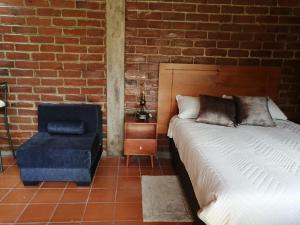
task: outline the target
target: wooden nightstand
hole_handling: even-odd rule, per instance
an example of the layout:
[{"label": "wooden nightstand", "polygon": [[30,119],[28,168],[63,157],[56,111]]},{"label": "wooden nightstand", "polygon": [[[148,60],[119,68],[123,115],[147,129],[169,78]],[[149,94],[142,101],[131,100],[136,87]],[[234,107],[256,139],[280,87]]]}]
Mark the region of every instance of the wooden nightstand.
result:
[{"label": "wooden nightstand", "polygon": [[133,116],[125,116],[125,133],[124,150],[124,154],[126,157],[126,164],[128,167],[129,160],[131,155],[146,155],[150,156],[151,161],[151,165],[153,168],[153,157],[156,156],[157,146],[157,133],[156,131],[157,123],[155,119],[151,119],[144,121],[138,120]]}]

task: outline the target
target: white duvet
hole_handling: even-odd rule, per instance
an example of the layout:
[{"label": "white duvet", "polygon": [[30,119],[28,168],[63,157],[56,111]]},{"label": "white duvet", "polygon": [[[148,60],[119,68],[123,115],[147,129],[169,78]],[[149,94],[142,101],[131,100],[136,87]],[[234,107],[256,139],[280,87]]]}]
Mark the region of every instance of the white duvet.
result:
[{"label": "white duvet", "polygon": [[198,213],[199,218],[208,225],[300,225],[300,125],[287,121],[276,121],[277,127],[241,126],[234,128],[198,123],[190,120],[173,117],[170,124],[168,135],[173,138],[181,159],[184,164],[189,175],[198,201],[201,209]]}]

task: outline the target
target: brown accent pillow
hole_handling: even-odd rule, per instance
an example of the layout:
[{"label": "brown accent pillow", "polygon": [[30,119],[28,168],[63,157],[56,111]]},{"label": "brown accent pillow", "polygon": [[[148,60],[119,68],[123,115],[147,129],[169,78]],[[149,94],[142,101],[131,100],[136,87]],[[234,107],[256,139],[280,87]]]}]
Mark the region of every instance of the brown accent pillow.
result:
[{"label": "brown accent pillow", "polygon": [[200,97],[200,102],[201,108],[197,119],[195,120],[198,122],[225,126],[229,126],[231,127],[235,126],[236,116],[236,108],[234,100],[230,99],[225,99],[221,97],[218,97],[203,95],[201,96]]},{"label": "brown accent pillow", "polygon": [[268,108],[268,97],[262,97],[242,96],[235,96],[235,100],[237,104],[237,120],[238,124],[247,125],[266,126],[271,127],[275,126],[275,124],[272,118]]}]

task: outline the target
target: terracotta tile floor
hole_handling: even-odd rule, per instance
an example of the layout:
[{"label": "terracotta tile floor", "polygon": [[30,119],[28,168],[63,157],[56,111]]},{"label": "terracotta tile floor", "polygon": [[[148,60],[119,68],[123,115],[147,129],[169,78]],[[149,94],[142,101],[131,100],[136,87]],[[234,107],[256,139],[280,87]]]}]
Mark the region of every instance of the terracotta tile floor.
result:
[{"label": "terracotta tile floor", "polygon": [[114,157],[101,159],[92,184],[90,187],[77,187],[74,183],[68,182],[45,182],[36,187],[24,187],[20,181],[19,170],[14,159],[10,157],[3,158],[5,171],[0,174],[0,224],[47,225],[191,225],[194,223],[165,223],[161,222],[151,223],[142,223],[142,216],[141,175],[173,175],[174,173],[169,160],[164,159],[155,161],[155,167],[151,168],[150,163],[148,158],[132,158],[129,167],[125,167],[125,160],[122,158]]}]

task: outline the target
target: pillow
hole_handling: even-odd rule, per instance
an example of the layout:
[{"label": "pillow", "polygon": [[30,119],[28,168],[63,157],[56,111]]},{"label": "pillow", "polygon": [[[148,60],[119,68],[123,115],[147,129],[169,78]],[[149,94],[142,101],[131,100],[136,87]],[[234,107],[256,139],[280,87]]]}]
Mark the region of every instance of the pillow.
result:
[{"label": "pillow", "polygon": [[280,109],[276,104],[271,98],[268,98],[268,105],[269,111],[273,119],[287,120],[287,117],[286,116]]},{"label": "pillow", "polygon": [[200,108],[200,104],[199,97],[185,96],[177,95],[176,98],[179,111],[178,117],[182,119],[194,119],[198,116]]},{"label": "pillow", "polygon": [[48,133],[55,134],[76,134],[80,135],[85,133],[85,125],[83,121],[52,121],[47,124],[47,129]]},{"label": "pillow", "polygon": [[196,121],[199,122],[211,124],[227,126],[231,126],[231,127],[235,126],[236,110],[235,102],[231,99],[225,99],[221,97],[217,97],[202,95],[204,96],[200,96],[200,100],[201,110]]},{"label": "pillow", "polygon": [[235,96],[235,98],[237,105],[237,119],[239,124],[246,125],[268,126],[275,126],[275,124],[272,118],[268,108],[268,97],[263,97],[241,96]]},{"label": "pillow", "polygon": [[0,108],[2,108],[6,106],[6,103],[2,100],[0,100]]},{"label": "pillow", "polygon": [[[282,112],[275,102],[270,98],[268,98],[268,108],[271,115],[273,119],[287,120],[287,119],[286,115]],[[228,95],[224,95],[221,97],[228,99],[233,99],[233,96]]]}]

